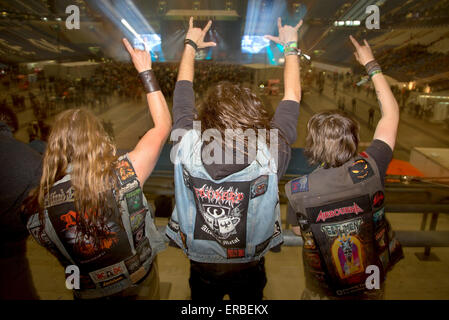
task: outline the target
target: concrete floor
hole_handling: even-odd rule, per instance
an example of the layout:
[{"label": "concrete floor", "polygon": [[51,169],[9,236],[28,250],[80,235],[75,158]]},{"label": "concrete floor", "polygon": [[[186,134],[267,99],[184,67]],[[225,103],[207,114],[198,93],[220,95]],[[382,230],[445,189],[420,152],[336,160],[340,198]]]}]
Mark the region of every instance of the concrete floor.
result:
[{"label": "concrete floor", "polygon": [[[432,248],[432,252],[438,257],[440,261],[420,261],[414,253],[424,252],[424,248],[404,248],[405,258],[390,272],[386,285],[386,299],[449,299],[449,248]],[[304,280],[301,257],[301,249],[297,247],[283,247],[280,253],[267,253],[266,266],[268,281],[265,291],[265,298],[277,300],[298,300],[304,287]],[[310,116],[317,111],[328,109],[336,109],[336,102],[341,94],[346,95],[346,110],[351,110],[350,101],[354,95],[358,99],[356,116],[361,124],[361,142],[371,142],[373,131],[367,127],[369,105],[378,105],[375,97],[366,98],[365,92],[358,94],[351,91],[343,93],[341,87],[335,99],[330,86],[326,86],[323,96],[319,96],[314,89],[303,97],[300,119],[298,125],[298,138],[293,147],[304,147],[306,124]],[[37,245],[32,239],[28,241],[28,256],[35,284],[41,299],[72,299],[71,292],[65,288],[64,271],[55,258],[45,250]],[[449,132],[444,126],[413,118],[413,117],[403,113],[399,129],[397,148],[395,152],[395,158],[408,161],[411,148],[415,146],[424,147],[449,147]],[[132,103],[118,103],[114,100],[108,110],[99,117],[113,122],[117,146],[123,149],[130,149],[137,143],[139,136],[143,135],[152,125],[145,105],[136,106]],[[188,285],[189,267],[188,260],[180,250],[170,247],[159,255],[158,260],[163,299],[189,299],[190,294]],[[419,230],[422,216],[418,214],[388,214],[394,230]],[[26,123],[32,119],[32,113],[30,109],[19,114],[21,129],[17,135],[19,139],[26,140]],[[440,215],[437,230],[449,230],[449,216]],[[268,97],[274,108],[281,97]],[[166,226],[166,219],[157,218],[157,225]],[[285,205],[282,209],[285,222]]]}]

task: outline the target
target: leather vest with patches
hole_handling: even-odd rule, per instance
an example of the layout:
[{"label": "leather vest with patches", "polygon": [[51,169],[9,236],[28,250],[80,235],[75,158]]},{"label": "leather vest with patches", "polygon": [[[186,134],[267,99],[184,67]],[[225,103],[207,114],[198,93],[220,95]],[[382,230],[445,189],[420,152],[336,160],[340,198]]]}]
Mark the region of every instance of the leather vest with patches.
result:
[{"label": "leather vest with patches", "polygon": [[288,182],[285,187],[286,194],[297,216],[304,242],[303,249],[303,258],[308,286],[320,288],[331,294],[340,296],[360,293],[367,289],[365,283],[372,271],[366,273],[367,266],[378,266],[380,273],[380,282],[384,281],[387,271],[399,260],[403,257],[401,246],[394,236],[393,232],[385,216],[384,203],[384,191],[376,162],[365,154],[356,157],[340,167],[327,169],[320,167],[311,173]]},{"label": "leather vest with patches", "polygon": [[54,184],[45,199],[45,221],[43,231],[38,214],[31,216],[27,224],[27,228],[36,241],[53,253],[64,267],[71,265],[78,266],[80,273],[80,288],[73,291],[76,297],[83,299],[99,298],[115,294],[136,285],[142,281],[149,272],[153,261],[157,253],[166,247],[162,237],[156,229],[150,207],[147,202],[130,160],[126,155],[119,159],[115,170],[119,187],[118,196],[114,190],[107,194],[107,202],[112,213],[108,218],[97,242],[92,236],[86,235],[77,223],[78,214],[74,204],[74,192],[70,179],[70,172],[65,177]]},{"label": "leather vest with patches", "polygon": [[176,204],[165,234],[184,250],[189,259],[199,262],[212,263],[243,263],[259,260],[267,251],[283,242],[281,230],[280,209],[278,195],[278,185],[276,164],[274,158],[270,156],[266,144],[259,144],[256,160],[244,169],[220,180],[215,180],[209,175],[202,162],[201,155],[201,148],[202,144],[200,132],[191,129],[183,137],[180,143],[173,148],[172,153],[175,157],[175,196]]}]

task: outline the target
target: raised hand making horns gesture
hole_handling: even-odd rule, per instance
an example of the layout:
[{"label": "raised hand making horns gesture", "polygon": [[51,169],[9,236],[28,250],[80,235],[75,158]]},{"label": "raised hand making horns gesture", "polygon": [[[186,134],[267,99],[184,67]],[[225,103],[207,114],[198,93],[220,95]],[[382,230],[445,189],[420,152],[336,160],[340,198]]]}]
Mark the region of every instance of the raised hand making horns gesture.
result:
[{"label": "raised hand making horns gesture", "polygon": [[216,46],[216,42],[204,42],[204,39],[212,24],[212,22],[210,19],[208,23],[204,28],[204,29],[199,28],[195,28],[193,25],[193,21],[194,21],[193,17],[190,17],[189,23],[189,27],[188,31],[186,35],[186,39],[193,41],[197,46],[198,48],[199,49]]},{"label": "raised hand making horns gesture", "polygon": [[278,37],[273,36],[269,35],[265,35],[265,39],[266,38],[274,42],[279,44],[284,45],[290,42],[297,42],[298,40],[298,31],[301,26],[302,26],[303,22],[301,19],[297,25],[293,27],[288,25],[282,26],[282,20],[279,16],[278,21],[278,29],[279,33]]}]

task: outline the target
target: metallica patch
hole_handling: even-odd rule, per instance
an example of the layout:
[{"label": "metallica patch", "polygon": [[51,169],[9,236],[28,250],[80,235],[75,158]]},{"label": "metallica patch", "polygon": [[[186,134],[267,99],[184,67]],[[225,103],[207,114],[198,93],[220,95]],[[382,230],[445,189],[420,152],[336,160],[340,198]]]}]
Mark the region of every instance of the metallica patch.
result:
[{"label": "metallica patch", "polygon": [[246,248],[246,234],[247,214],[250,192],[250,182],[228,182],[220,184],[216,184],[210,181],[194,177],[190,177],[191,184],[197,209],[194,234],[194,239],[215,241],[225,248]]},{"label": "metallica patch", "polygon": [[354,184],[356,184],[369,178],[373,176],[374,172],[371,166],[366,160],[362,159],[357,159],[348,169],[349,173]]}]

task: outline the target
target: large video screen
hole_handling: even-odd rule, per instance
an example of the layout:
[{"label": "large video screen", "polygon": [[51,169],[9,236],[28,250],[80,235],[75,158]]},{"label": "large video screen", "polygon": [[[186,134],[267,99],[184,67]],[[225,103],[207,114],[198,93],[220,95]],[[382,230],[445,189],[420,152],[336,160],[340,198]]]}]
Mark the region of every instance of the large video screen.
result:
[{"label": "large video screen", "polygon": [[145,50],[144,42],[145,43],[147,47],[151,52],[153,59],[158,59],[159,56],[162,51],[161,44],[161,38],[160,34],[142,34],[141,33],[140,38],[134,38],[134,41],[133,46],[138,49],[143,50]]},{"label": "large video screen", "polygon": [[254,36],[244,35],[242,39],[241,44],[242,52],[245,53],[255,54],[259,53],[265,48],[269,46],[270,42],[271,41],[267,39],[262,36]]}]

